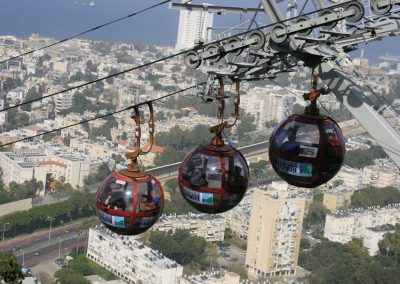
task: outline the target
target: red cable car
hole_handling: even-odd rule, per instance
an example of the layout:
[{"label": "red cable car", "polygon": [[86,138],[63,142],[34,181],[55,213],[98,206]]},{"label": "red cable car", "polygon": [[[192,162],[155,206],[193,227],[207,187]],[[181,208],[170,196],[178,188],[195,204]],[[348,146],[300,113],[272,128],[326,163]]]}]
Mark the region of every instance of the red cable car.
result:
[{"label": "red cable car", "polygon": [[272,166],[278,175],[288,183],[295,186],[311,188],[318,186],[330,180],[339,171],[344,160],[345,149],[345,145],[342,133],[337,123],[330,117],[323,115],[319,115],[319,111],[316,105],[316,101],[319,95],[324,93],[326,90],[316,90],[317,80],[316,75],[313,75],[313,87],[310,93],[305,95],[304,98],[312,102],[306,109],[304,114],[294,114],[282,122],[271,135],[269,149],[269,158]]},{"label": "red cable car", "polygon": [[313,188],[329,181],[340,169],[344,159],[345,150],[345,146],[341,130],[337,124],[332,118],[322,115],[294,114],[287,119],[275,130],[270,139],[269,152],[269,156],[272,167],[280,177],[290,184],[295,186]]},{"label": "red cable car", "polygon": [[218,146],[211,144],[209,145],[200,145],[185,158],[180,168],[178,177],[180,190],[183,197],[188,203],[198,210],[205,213],[221,213],[229,210],[236,206],[243,198],[247,190],[249,177],[249,171],[247,163],[242,154],[236,149],[226,145],[222,145]]},{"label": "red cable car", "polygon": [[231,146],[225,145],[222,137],[222,133],[225,128],[230,128],[235,124],[239,114],[239,106],[240,100],[239,87],[239,83],[236,84],[236,92],[237,92],[235,104],[234,122],[230,124],[224,121],[224,110],[225,106],[224,97],[224,85],[220,81],[219,96],[219,109],[218,117],[221,123],[210,128],[210,132],[216,134],[209,145],[200,145],[185,158],[180,168],[178,177],[180,190],[183,197],[189,204],[198,210],[205,213],[221,213],[229,210],[236,206],[242,199],[246,192],[248,186],[249,174],[249,169],[246,160],[240,152]]},{"label": "red cable car", "polygon": [[158,180],[149,174],[143,173],[135,178],[130,176],[124,175],[124,171],[112,173],[106,178],[97,191],[96,200],[97,213],[101,222],[109,229],[117,233],[127,235],[134,235],[142,233],[151,227],[158,219],[162,214],[164,203],[164,196],[162,188]]},{"label": "red cable car", "polygon": [[140,171],[137,159],[140,155],[148,154],[153,144],[154,124],[153,104],[148,103],[150,111],[149,129],[150,135],[150,148],[145,151],[140,148],[140,140],[141,136],[140,123],[140,114],[138,108],[134,106],[135,114],[134,118],[136,125],[136,148],[134,152],[126,154],[127,158],[132,160],[127,169],[112,173],[108,176],[100,186],[96,195],[96,203],[97,211],[100,221],[109,229],[119,234],[132,235],[140,234],[150,228],[158,219],[162,213],[164,205],[164,194],[161,185],[157,179],[148,173]]}]

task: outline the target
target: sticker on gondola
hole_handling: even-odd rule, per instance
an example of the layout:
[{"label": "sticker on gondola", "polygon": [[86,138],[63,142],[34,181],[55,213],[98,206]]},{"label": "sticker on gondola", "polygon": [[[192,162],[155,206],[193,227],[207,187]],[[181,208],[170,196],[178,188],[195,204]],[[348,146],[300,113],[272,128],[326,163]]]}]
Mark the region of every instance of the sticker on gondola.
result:
[{"label": "sticker on gondola", "polygon": [[183,187],[183,192],[185,197],[189,200],[196,203],[206,205],[213,205],[214,199],[214,195],[211,193],[201,193],[190,189],[184,186]]},{"label": "sticker on gondola", "polygon": [[125,221],[124,217],[117,216],[113,216],[104,212],[99,210],[99,217],[102,222],[111,226],[119,228],[125,228]]},{"label": "sticker on gondola", "polygon": [[308,157],[316,158],[318,153],[318,148],[316,147],[307,146],[303,145],[300,145],[300,149],[299,156]]},{"label": "sticker on gondola", "polygon": [[282,172],[292,175],[303,177],[311,177],[312,175],[312,164],[306,163],[297,163],[292,161],[288,161],[283,159],[278,158],[276,166],[279,171]]}]

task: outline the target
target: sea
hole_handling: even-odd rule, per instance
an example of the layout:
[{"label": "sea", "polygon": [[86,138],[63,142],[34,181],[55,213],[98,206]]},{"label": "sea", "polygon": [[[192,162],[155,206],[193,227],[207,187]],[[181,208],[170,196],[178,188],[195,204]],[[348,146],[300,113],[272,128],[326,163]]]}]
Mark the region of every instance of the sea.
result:
[{"label": "sea", "polygon": [[[119,18],[161,2],[161,0],[0,0],[0,35],[14,35],[20,37],[27,37],[34,33],[51,38],[62,39],[74,35],[83,31]],[[82,37],[91,39],[133,43],[147,43],[162,46],[174,46],[176,42],[179,18],[179,11],[169,9],[167,3],[156,8],[87,34]],[[361,48],[364,49],[364,57],[369,59],[373,62],[378,62],[378,55],[400,55],[400,37],[390,37],[382,41],[372,42],[367,45],[360,46],[359,50],[352,53],[352,57],[359,57]],[[231,27],[249,19],[253,15],[235,15],[214,16],[214,27]],[[203,0],[218,5],[231,5],[256,7],[260,1],[253,0]],[[256,18],[265,25],[264,14]],[[94,8],[89,5],[91,1],[95,4]],[[197,4],[204,1],[192,1]]]}]

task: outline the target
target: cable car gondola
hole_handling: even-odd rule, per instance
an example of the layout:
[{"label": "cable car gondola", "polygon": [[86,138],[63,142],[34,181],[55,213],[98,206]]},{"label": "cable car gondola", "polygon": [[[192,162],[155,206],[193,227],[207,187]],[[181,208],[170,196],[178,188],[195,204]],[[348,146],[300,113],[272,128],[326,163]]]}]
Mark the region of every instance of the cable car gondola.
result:
[{"label": "cable car gondola", "polygon": [[[221,213],[229,210],[236,206],[242,199],[246,192],[248,186],[249,176],[249,169],[246,160],[240,152],[231,146],[225,145],[222,136],[222,131],[226,128],[232,127],[237,120],[240,100],[239,95],[239,85],[237,82],[236,87],[237,93],[235,105],[235,120],[232,124],[228,124],[224,119],[224,98],[219,99],[219,114],[220,124],[210,128],[210,133],[216,133],[210,144],[198,146],[195,150],[188,154],[184,160],[180,168],[178,177],[180,190],[183,197],[189,204],[198,210],[205,213]],[[220,94],[223,98],[223,85],[221,82],[220,90]]]},{"label": "cable car gondola", "polygon": [[148,173],[140,171],[137,160],[138,156],[149,152],[153,143],[154,124],[153,117],[153,109],[151,103],[149,103],[150,113],[150,148],[146,151],[140,150],[140,114],[136,107],[134,117],[136,124],[136,150],[126,155],[127,158],[132,160],[132,163],[128,165],[128,168],[111,174],[106,178],[99,188],[96,195],[96,201],[97,213],[100,220],[104,225],[115,233],[127,235],[134,235],[139,234],[147,230],[158,220],[162,213],[164,204],[164,194],[161,185],[157,179]]},{"label": "cable car gondola", "polygon": [[278,175],[288,183],[295,186],[311,188],[318,186],[328,181],[335,176],[340,169],[344,159],[345,149],[345,145],[342,133],[337,123],[331,118],[324,115],[320,115],[316,103],[317,98],[325,90],[316,90],[317,80],[316,74],[313,77],[313,87],[310,93],[305,95],[305,99],[309,99],[311,103],[306,109],[304,114],[293,114],[281,123],[271,135],[269,149],[269,158],[272,166]]}]

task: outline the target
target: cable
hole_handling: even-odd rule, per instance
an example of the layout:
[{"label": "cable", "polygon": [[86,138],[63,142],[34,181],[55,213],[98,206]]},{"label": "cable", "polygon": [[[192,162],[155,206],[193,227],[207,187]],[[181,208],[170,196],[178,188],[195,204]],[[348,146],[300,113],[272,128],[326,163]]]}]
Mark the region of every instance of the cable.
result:
[{"label": "cable", "polygon": [[206,82],[202,82],[202,83],[197,84],[174,92],[163,96],[156,99],[150,100],[133,105],[120,110],[115,111],[102,115],[92,118],[85,120],[69,125],[65,126],[55,129],[39,134],[19,139],[12,142],[7,143],[0,145],[0,148],[14,144],[18,142],[20,142],[38,137],[44,135],[56,132],[75,126],[82,124],[99,119],[100,119],[116,114],[127,111],[136,107],[141,107],[139,106],[145,105],[151,102],[153,102],[169,97],[186,91],[193,88],[197,87],[198,85],[202,85],[206,84]]},{"label": "cable", "polygon": [[63,93],[83,87],[101,81],[118,76],[119,75],[139,69],[159,62],[167,60],[182,54],[186,52],[187,51],[183,51],[166,57],[140,65],[121,71],[101,78],[96,79],[92,81],[88,82],[69,88],[60,91],[44,96],[40,98],[34,99],[17,104],[13,106],[7,107],[0,110],[0,113],[4,111],[5,111],[38,101]]},{"label": "cable", "polygon": [[[68,88],[46,96],[28,101],[23,102],[19,104],[9,107],[1,109],[0,114],[1,112],[16,108],[20,106],[24,105],[50,97],[79,88],[110,78],[138,69],[160,62],[170,59],[183,54],[189,51],[194,51],[203,48],[203,46],[195,46],[193,48],[179,52],[163,58],[140,65],[109,75],[74,87]],[[260,30],[275,25],[276,23],[275,23],[263,26],[247,31],[225,38],[213,41],[206,45],[212,44],[216,44],[222,41],[232,38],[247,34],[251,32],[256,30]],[[285,22],[290,21],[297,18],[299,16],[287,19],[277,22],[277,23],[281,23]],[[317,13],[319,11],[314,11],[307,14]]]},{"label": "cable", "polygon": [[20,54],[16,56],[11,57],[6,60],[0,62],[0,64],[2,64],[15,59],[28,55],[37,51],[43,50],[48,48],[59,44],[70,40],[90,32],[100,29],[104,27],[115,23],[126,19],[134,16],[157,7],[172,1],[173,0],[165,0],[161,2],[148,7],[137,12],[132,13],[126,16],[122,17],[119,18],[89,29],[69,37],[63,39],[49,45],[36,49]]}]

